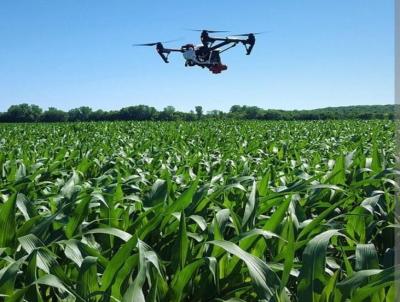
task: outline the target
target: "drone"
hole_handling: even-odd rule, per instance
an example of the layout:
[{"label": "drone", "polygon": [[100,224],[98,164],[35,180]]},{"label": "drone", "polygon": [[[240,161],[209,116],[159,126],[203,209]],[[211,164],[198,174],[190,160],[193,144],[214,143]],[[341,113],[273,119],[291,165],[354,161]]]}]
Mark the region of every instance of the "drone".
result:
[{"label": "drone", "polygon": [[133,46],[154,46],[157,52],[165,63],[169,63],[168,57],[170,53],[175,52],[182,53],[185,60],[185,66],[190,67],[197,66],[209,69],[214,74],[218,74],[227,69],[227,65],[222,63],[220,54],[234,47],[239,44],[243,44],[246,50],[246,55],[250,55],[255,44],[255,35],[262,33],[258,33],[238,34],[225,37],[216,37],[210,36],[210,34],[221,33],[225,33],[228,31],[205,30],[193,29],[191,30],[201,32],[200,39],[202,43],[198,45],[190,44],[186,44],[178,48],[165,48],[163,44],[176,41],[176,40],[138,44],[133,44]]}]

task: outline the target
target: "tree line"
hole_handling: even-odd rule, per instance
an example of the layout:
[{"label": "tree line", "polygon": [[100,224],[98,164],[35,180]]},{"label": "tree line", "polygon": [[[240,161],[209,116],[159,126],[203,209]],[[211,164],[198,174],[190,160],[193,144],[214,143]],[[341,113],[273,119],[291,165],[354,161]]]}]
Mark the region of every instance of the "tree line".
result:
[{"label": "tree line", "polygon": [[37,105],[23,103],[10,106],[6,112],[0,112],[0,122],[57,122],[100,121],[135,120],[142,121],[148,120],[163,121],[182,120],[191,121],[203,119],[222,119],[275,120],[319,120],[342,119],[360,119],[364,120],[375,119],[395,119],[395,105],[368,105],[337,107],[332,107],[310,110],[280,110],[264,109],[254,106],[245,106],[235,105],[230,108],[229,112],[225,112],[218,110],[214,110],[204,113],[202,106],[197,106],[189,112],[182,112],[178,111],[172,106],[168,106],[160,111],[153,107],[145,105],[138,105],[126,107],[114,111],[92,110],[89,106],[84,106],[66,111],[61,110],[54,107],[50,107],[45,111]]}]

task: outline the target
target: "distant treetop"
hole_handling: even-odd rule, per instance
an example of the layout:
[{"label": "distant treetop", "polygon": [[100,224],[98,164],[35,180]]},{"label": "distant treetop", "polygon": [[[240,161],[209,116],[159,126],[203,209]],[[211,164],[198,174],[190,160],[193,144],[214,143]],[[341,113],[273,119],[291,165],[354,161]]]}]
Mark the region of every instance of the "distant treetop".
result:
[{"label": "distant treetop", "polygon": [[39,106],[24,103],[17,105],[12,105],[6,112],[0,113],[0,122],[56,122],[97,121],[134,120],[143,121],[147,120],[162,121],[184,120],[189,121],[208,119],[225,119],[290,120],[317,120],[340,119],[360,119],[364,120],[375,119],[395,119],[395,105],[361,105],[355,106],[333,107],[309,110],[283,110],[263,109],[255,106],[237,105],[232,106],[229,112],[214,110],[204,113],[202,106],[195,106],[194,111],[186,112],[177,112],[173,106],[167,106],[161,112],[153,107],[145,105],[138,105],[126,107],[116,111],[107,111],[99,110],[93,111],[90,107],[84,106],[72,109],[66,112],[50,106],[47,111],[43,111]]}]

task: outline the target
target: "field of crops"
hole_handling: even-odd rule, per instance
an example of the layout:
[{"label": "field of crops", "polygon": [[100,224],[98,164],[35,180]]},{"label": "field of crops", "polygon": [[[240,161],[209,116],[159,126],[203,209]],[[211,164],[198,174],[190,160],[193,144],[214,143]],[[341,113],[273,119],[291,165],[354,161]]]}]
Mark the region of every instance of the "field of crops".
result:
[{"label": "field of crops", "polygon": [[178,122],[120,122],[57,124],[0,124],[0,300],[11,301],[232,301],[298,301],[302,302],[345,301],[394,301],[394,278],[400,278],[394,266],[395,194],[400,189],[396,179],[400,173],[395,168],[394,122],[388,121],[266,122],[256,121],[205,121],[192,123]]}]

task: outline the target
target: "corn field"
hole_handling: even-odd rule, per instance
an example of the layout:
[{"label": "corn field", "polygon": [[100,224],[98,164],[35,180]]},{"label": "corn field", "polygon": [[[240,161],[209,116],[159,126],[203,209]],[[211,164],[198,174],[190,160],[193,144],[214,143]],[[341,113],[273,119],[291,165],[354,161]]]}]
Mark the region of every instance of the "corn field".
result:
[{"label": "corn field", "polygon": [[400,274],[394,266],[394,234],[399,225],[395,223],[395,195],[399,190],[397,179],[400,173],[395,167],[395,126],[393,121],[330,121],[300,122],[228,121],[192,122],[118,122],[31,124],[0,124],[0,301],[116,301],[131,302],[154,301],[268,301],[337,302],[341,301],[372,302],[395,301],[394,280],[400,278]]}]

